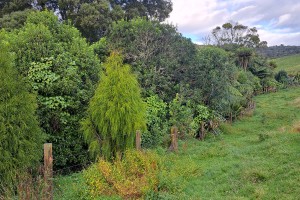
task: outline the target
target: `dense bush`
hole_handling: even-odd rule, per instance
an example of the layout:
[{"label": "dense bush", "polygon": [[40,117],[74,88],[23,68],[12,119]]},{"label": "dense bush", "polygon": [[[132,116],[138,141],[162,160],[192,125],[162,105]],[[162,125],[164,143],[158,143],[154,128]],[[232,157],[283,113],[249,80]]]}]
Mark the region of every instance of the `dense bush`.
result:
[{"label": "dense bush", "polygon": [[142,135],[142,146],[146,148],[155,147],[161,144],[165,135],[167,134],[169,126],[167,116],[167,103],[166,103],[156,95],[152,95],[154,96],[147,97],[146,100],[146,105],[147,105],[146,109],[147,129]]},{"label": "dense bush", "polygon": [[232,111],[234,109],[235,105],[239,103],[241,94],[234,86],[236,79],[235,73],[236,75],[237,68],[230,60],[229,54],[222,49],[215,47],[204,47],[199,49],[197,56],[195,65],[189,70],[189,75],[185,78],[189,78],[189,82],[192,89],[195,94],[200,90],[201,91],[202,101],[201,99],[193,103],[196,105],[203,104],[225,116],[229,115]]},{"label": "dense bush", "polygon": [[158,187],[159,179],[159,163],[157,155],[153,153],[149,152],[143,152],[132,150],[125,152],[123,159],[119,157],[112,163],[104,160],[105,159],[100,159],[97,163],[93,165],[84,172],[85,179],[88,186],[90,195],[96,197],[101,195],[110,196],[114,195],[118,195],[126,199],[135,199],[143,197],[148,193],[152,191],[157,191]]},{"label": "dense bush", "polygon": [[171,101],[179,91],[179,85],[183,80],[184,76],[182,75],[187,72],[188,67],[192,62],[196,52],[195,45],[188,39],[183,37],[174,26],[167,24],[162,24],[157,21],[151,21],[139,18],[128,21],[125,20],[114,23],[108,36],[107,40],[112,49],[116,49],[121,50],[125,58],[125,62],[131,65],[134,72],[138,74],[138,79],[142,89],[142,93],[144,97],[150,96],[156,94],[166,102]]},{"label": "dense bush", "polygon": [[194,135],[193,134],[192,126],[193,116],[193,111],[191,107],[188,102],[184,102],[182,95],[176,94],[176,96],[169,104],[169,114],[170,118],[169,121],[171,126],[176,126],[178,129],[179,133],[179,137],[182,139],[188,136]]},{"label": "dense bush", "polygon": [[73,165],[84,165],[87,161],[87,152],[82,135],[79,130],[79,122],[83,117],[89,101],[93,94],[95,85],[98,80],[99,62],[93,50],[80,35],[80,32],[71,26],[61,23],[52,12],[32,12],[27,18],[26,25],[19,30],[11,32],[8,39],[12,44],[12,49],[16,55],[16,66],[20,74],[25,77],[32,87],[32,91],[37,92],[38,108],[38,116],[41,127],[48,135],[48,142],[52,142],[54,146],[55,169]]}]

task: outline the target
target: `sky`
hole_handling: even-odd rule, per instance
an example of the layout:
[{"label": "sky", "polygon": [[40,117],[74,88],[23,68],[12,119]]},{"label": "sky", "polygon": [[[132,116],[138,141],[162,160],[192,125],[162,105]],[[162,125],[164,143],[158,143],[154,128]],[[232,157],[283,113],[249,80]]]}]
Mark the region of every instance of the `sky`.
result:
[{"label": "sky", "polygon": [[268,46],[281,45],[295,45],[300,46],[300,0],[172,0],[173,4],[173,10],[167,20],[167,22],[177,26],[179,32],[180,32],[186,37],[191,38],[194,43],[203,44],[203,38],[209,34],[212,29],[227,22],[236,22],[251,27],[256,27],[261,40],[268,42]]}]

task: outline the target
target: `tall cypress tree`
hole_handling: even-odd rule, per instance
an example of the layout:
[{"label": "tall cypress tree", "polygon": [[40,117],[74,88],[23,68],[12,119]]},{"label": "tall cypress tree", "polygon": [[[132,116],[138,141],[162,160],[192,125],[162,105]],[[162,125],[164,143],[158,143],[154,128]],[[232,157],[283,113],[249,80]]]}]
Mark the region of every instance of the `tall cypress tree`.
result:
[{"label": "tall cypress tree", "polygon": [[36,116],[36,112],[37,104],[35,95],[29,93],[26,84],[18,74],[17,70],[14,66],[13,54],[9,50],[9,44],[4,39],[6,33],[0,32],[0,95],[0,173],[0,197],[5,187],[13,187],[15,184],[17,179],[17,175],[38,163],[42,155],[43,150],[42,149],[43,135],[38,123]]},{"label": "tall cypress tree", "polygon": [[86,141],[89,145],[89,149],[93,157],[99,156],[100,155],[108,159],[114,158],[118,152],[123,152],[134,145],[135,133],[137,129],[145,128],[145,105],[141,98],[139,85],[136,76],[132,74],[129,65],[124,65],[122,57],[116,53],[113,53],[104,65],[105,69],[94,96],[91,100],[88,110],[88,117],[82,122],[82,127]]}]

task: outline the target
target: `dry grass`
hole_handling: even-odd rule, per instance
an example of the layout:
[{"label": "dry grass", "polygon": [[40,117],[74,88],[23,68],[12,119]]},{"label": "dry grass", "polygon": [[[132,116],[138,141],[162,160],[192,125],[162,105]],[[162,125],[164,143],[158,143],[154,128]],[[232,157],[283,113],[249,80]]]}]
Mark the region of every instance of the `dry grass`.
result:
[{"label": "dry grass", "polygon": [[292,132],[295,133],[300,133],[300,121],[296,122],[295,122],[292,127]]},{"label": "dry grass", "polygon": [[286,126],[282,126],[284,127],[281,127],[277,130],[281,133],[285,133],[286,131]]},{"label": "dry grass", "polygon": [[290,105],[297,107],[295,108],[300,108],[300,97],[297,98],[290,103]]}]

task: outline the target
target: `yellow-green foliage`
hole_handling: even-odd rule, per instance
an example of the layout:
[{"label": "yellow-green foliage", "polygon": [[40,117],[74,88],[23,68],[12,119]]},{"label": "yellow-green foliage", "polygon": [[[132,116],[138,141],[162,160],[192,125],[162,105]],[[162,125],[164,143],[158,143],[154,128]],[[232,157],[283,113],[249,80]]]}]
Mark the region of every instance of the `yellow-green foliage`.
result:
[{"label": "yellow-green foliage", "polygon": [[2,199],[2,193],[6,190],[10,190],[14,191],[14,187],[17,185],[18,177],[30,168],[34,168],[41,158],[42,146],[44,139],[43,133],[39,126],[36,115],[37,104],[35,95],[28,92],[28,86],[24,80],[20,77],[14,64],[14,55],[11,51],[11,46],[6,40],[7,36],[5,32],[0,31],[0,199]]},{"label": "yellow-green foliage", "polygon": [[122,57],[118,53],[113,53],[104,64],[105,67],[105,71],[97,88],[95,94],[90,103],[88,111],[88,117],[82,122],[82,127],[86,141],[89,145],[89,149],[95,158],[100,154],[107,159],[114,158],[118,152],[124,152],[126,149],[134,147],[135,131],[146,127],[145,112],[145,104],[142,100],[140,93],[140,88],[136,76],[132,73],[129,65],[124,65]]},{"label": "yellow-green foliage", "polygon": [[103,159],[99,159],[97,163],[93,165],[88,169],[84,172],[84,176],[89,189],[90,194],[94,197],[105,195],[109,196],[114,195],[118,195],[122,197],[127,199],[138,198],[145,196],[147,192],[153,191],[157,191],[159,170],[159,164],[157,155],[153,153],[149,152],[142,152],[134,150],[127,150],[124,155],[122,159],[119,157],[112,163]]}]

